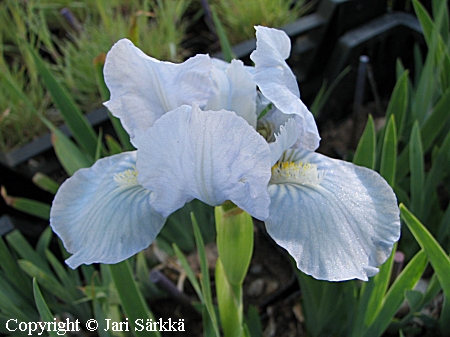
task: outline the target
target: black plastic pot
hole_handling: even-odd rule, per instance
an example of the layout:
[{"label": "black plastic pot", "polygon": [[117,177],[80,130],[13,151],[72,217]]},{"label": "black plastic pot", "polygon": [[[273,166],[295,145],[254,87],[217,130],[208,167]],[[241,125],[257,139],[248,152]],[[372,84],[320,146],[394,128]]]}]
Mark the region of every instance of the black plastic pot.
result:
[{"label": "black plastic pot", "polygon": [[[0,153],[0,185],[5,187],[8,195],[27,198],[50,204],[53,199],[53,195],[37,187],[32,181],[32,177],[38,172],[46,174],[61,182],[66,178],[65,173],[60,164],[53,150],[50,132],[18,149],[5,153]],[[35,243],[42,232],[48,224],[48,222],[30,215],[25,214],[10,207],[6,204],[2,197],[0,197],[0,234],[4,235],[9,231],[13,229],[19,229],[31,244]],[[101,128],[106,129],[106,133],[112,133],[112,127],[109,121],[108,114],[106,108],[101,108],[85,115],[89,122],[96,128]],[[70,133],[66,125],[59,128],[66,135],[70,136]]]},{"label": "black plastic pot", "polygon": [[[374,69],[376,81],[386,94],[390,94],[395,83],[395,63],[397,58],[401,58],[407,66],[414,66],[412,61],[414,43],[424,46],[423,39],[418,21],[413,15],[402,12],[387,12],[387,1],[345,0],[321,0],[315,12],[281,28],[290,36],[292,43],[291,55],[287,62],[293,70],[300,85],[303,101],[310,107],[325,80],[329,86],[343,70],[350,65],[353,70],[343,86],[350,90],[336,92],[340,100],[341,107],[337,107],[334,103],[325,107],[323,118],[329,118],[331,113],[339,116],[339,110],[345,111],[347,106],[352,103],[359,56],[363,54],[368,54]],[[251,39],[234,46],[233,51],[236,57],[251,65],[250,54],[256,47],[256,39]],[[212,56],[223,59],[223,55],[219,53]]]},{"label": "black plastic pot", "polygon": [[[60,168],[59,162],[54,154],[51,139],[51,134],[49,132],[35,140],[17,149],[14,149],[5,153],[0,151],[0,165],[5,167],[30,179],[37,172],[48,174],[57,169]],[[109,120],[106,108],[101,108],[85,115],[90,124],[96,127],[102,125]],[[63,133],[69,136],[71,135],[67,126],[63,126],[59,128]]]}]

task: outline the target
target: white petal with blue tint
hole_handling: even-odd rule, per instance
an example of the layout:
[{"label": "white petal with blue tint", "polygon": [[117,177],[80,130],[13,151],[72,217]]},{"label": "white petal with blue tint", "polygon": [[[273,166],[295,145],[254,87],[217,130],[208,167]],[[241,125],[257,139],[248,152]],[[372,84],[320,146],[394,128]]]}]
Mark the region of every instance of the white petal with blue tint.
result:
[{"label": "white petal with blue tint", "polygon": [[[299,135],[304,135],[303,128],[303,119],[299,115],[293,114],[285,114],[275,107],[268,111],[262,118],[258,120],[257,130],[264,136],[269,143],[275,141],[275,135],[280,133],[281,127],[284,126],[290,119],[292,124],[290,129],[294,129],[294,124],[296,129],[295,135],[292,131],[290,134],[290,138],[295,137],[296,141],[291,145],[293,149],[294,148],[304,149],[304,144],[301,143],[303,138]],[[283,151],[287,149],[286,147]]]},{"label": "white petal with blue tint", "polygon": [[267,190],[267,185],[270,178],[270,156],[268,144],[244,119],[229,111],[202,111],[197,107],[183,106],[164,115],[146,132],[142,145],[138,151],[137,168],[139,172],[139,182],[146,188],[152,191],[151,203],[157,211],[166,216],[180,208],[187,202],[195,198],[214,206],[222,204],[225,200],[231,200],[239,207],[258,219],[265,219],[268,215],[268,208],[270,200]]},{"label": "white petal with blue tint", "polygon": [[262,94],[268,99],[280,110],[286,114],[296,114],[300,117],[299,125],[301,125],[301,133],[299,133],[300,148],[312,151],[318,148],[320,139],[314,117],[301,100],[297,82],[295,77],[291,70],[285,61],[288,57],[290,52],[290,39],[284,32],[279,30],[259,26],[256,27],[257,47],[250,57],[255,63],[255,71],[254,79]]},{"label": "white petal with blue tint", "polygon": [[396,198],[392,190],[385,180],[374,171],[342,161],[331,159],[316,153],[289,150],[282,156],[284,163],[274,167],[274,175],[269,186],[269,192],[271,196],[270,215],[266,222],[267,231],[277,243],[288,251],[295,259],[300,270],[319,279],[334,281],[353,279],[366,280],[377,273],[379,265],[387,259],[395,242],[399,239],[400,231],[399,213]]},{"label": "white petal with blue tint", "polygon": [[165,221],[164,217],[157,213],[149,204],[150,192],[137,183],[137,174],[135,166],[136,152],[128,152],[98,160],[91,168],[80,169],[70,178],[65,181],[58,191],[53,202],[50,217],[50,224],[53,230],[62,240],[67,251],[73,254],[66,262],[71,268],[75,268],[81,264],[102,263],[116,263],[126,259],[149,246],[161,229]]},{"label": "white petal with blue tint", "polygon": [[214,85],[212,94],[205,107],[205,110],[226,110],[233,111],[239,116],[245,119],[249,124],[255,128],[257,119],[256,112],[256,99],[257,95],[256,86],[251,73],[247,71],[242,62],[238,60],[234,60],[229,64],[221,60],[213,59],[212,77]]},{"label": "white petal with blue tint", "polygon": [[174,109],[184,104],[195,104],[204,105],[209,97],[212,84],[210,73],[212,65],[208,55],[197,55],[180,64],[160,61],[150,57],[134,46],[130,40],[122,39],[115,44],[107,55],[104,70],[105,81],[111,93],[110,100],[105,104],[114,116],[120,118],[124,127],[129,134],[133,145],[138,147],[143,133],[160,117],[166,112]]},{"label": "white petal with blue tint", "polygon": [[294,119],[289,119],[285,124],[280,126],[280,130],[278,134],[275,134],[275,141],[270,143],[269,144],[271,159],[271,165],[273,166],[280,158],[284,151],[292,147],[296,143],[297,137],[297,126]]}]

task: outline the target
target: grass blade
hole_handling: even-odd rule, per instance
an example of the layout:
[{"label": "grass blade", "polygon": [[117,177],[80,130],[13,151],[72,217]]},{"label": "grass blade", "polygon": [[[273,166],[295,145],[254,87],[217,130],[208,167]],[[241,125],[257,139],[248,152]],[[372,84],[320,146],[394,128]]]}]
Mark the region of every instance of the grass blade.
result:
[{"label": "grass blade", "polygon": [[[46,303],[44,299],[37,283],[36,279],[34,277],[33,282],[33,291],[36,305],[40,315],[43,322],[54,322],[54,316],[51,312]],[[66,334],[65,333],[61,334],[62,333],[58,330],[59,331],[55,331],[53,329],[47,330],[49,336],[53,337],[66,336]]]},{"label": "grass blade", "polygon": [[212,17],[220,43],[224,60],[228,62],[232,62],[230,61],[235,58],[231,45],[224,29],[214,9],[215,8],[211,8]]},{"label": "grass blade", "polygon": [[184,255],[177,245],[173,243],[173,248],[175,253],[181,264],[183,269],[186,273],[187,276],[198,296],[201,302],[204,302],[203,298],[203,294],[199,284],[196,278],[192,269],[189,265]]},{"label": "grass blade", "polygon": [[61,164],[65,170],[70,176],[74,174],[77,170],[81,168],[90,167],[94,162],[93,158],[89,158],[67,137],[61,132],[56,128],[52,133],[52,143],[54,147],[55,152]]},{"label": "grass blade", "polygon": [[50,205],[45,203],[26,198],[8,196],[6,190],[3,185],[1,188],[1,195],[7,205],[13,208],[45,220],[48,220],[50,215]]},{"label": "grass blade", "polygon": [[371,169],[375,169],[376,151],[376,134],[372,115],[369,115],[367,123],[364,131],[360,139],[352,162],[356,165],[367,167]]},{"label": "grass blade", "polygon": [[60,283],[52,273],[45,271],[29,261],[25,260],[19,260],[18,262],[23,271],[24,271],[30,276],[37,279],[37,280],[41,285],[43,287],[52,294],[67,303],[71,303],[75,300],[70,293],[68,293],[66,288]]},{"label": "grass blade", "polygon": [[39,172],[34,175],[32,179],[33,183],[42,189],[52,194],[56,194],[57,190],[58,190],[60,185],[58,183],[48,176],[42,173],[39,173]]},{"label": "grass blade", "polygon": [[442,248],[436,240],[420,221],[403,205],[400,205],[401,216],[413,234],[419,244],[426,253],[442,287],[444,294],[444,304],[440,319],[441,328],[443,335],[450,335],[450,327],[448,323],[450,320],[450,278],[448,277],[450,274],[450,259],[446,252]]},{"label": "grass blade", "polygon": [[191,219],[193,226],[195,239],[198,251],[199,260],[200,264],[202,277],[201,282],[204,304],[206,308],[206,313],[204,309],[204,314],[203,318],[204,324],[208,325],[210,323],[214,332],[215,336],[220,337],[218,323],[212,300],[211,288],[209,276],[209,273],[206,256],[204,242],[196,219],[193,212],[191,215]]},{"label": "grass blade", "polygon": [[397,160],[397,139],[395,122],[394,115],[391,116],[387,125],[383,145],[380,168],[380,174],[384,177],[391,187],[394,187],[395,183],[395,176]]},{"label": "grass blade", "polygon": [[409,146],[410,150],[410,190],[411,192],[410,207],[414,212],[417,216],[422,217],[422,209],[423,205],[422,200],[424,185],[424,163],[423,150],[420,133],[418,122],[416,122],[413,127]]},{"label": "grass blade", "polygon": [[382,306],[384,296],[388,288],[392,270],[397,243],[395,245],[388,260],[381,266],[379,272],[370,282],[374,283],[372,288],[371,286],[371,295],[367,306],[366,313],[364,321],[367,326],[370,326],[376,318]]},{"label": "grass blade", "polygon": [[387,327],[404,300],[404,295],[405,291],[412,289],[420,278],[427,264],[427,257],[425,252],[421,249],[411,260],[390,288],[383,301],[383,304],[378,314],[373,322],[363,335],[366,337],[376,337],[381,336],[383,332]]},{"label": "grass blade", "polygon": [[6,239],[11,247],[19,254],[19,256],[43,270],[48,273],[52,273],[47,262],[44,257],[38,254],[31,246],[28,242],[19,231],[14,231],[7,235]]},{"label": "grass blade", "polygon": [[395,119],[395,124],[400,131],[408,104],[408,77],[409,73],[406,69],[402,74],[397,81],[392,93],[386,113],[386,119],[390,118],[391,115],[394,115]]},{"label": "grass blade", "polygon": [[[448,108],[450,105],[450,89],[448,89],[441,97],[431,112],[431,113],[421,126],[420,131],[422,138],[423,151],[426,152],[430,149],[436,139],[443,129],[450,122],[450,115],[448,112]],[[398,162],[397,179],[404,177],[409,171],[409,149],[407,146],[398,157]]]},{"label": "grass blade", "polygon": [[26,275],[19,267],[11,252],[10,252],[1,236],[0,237],[0,268],[8,272],[4,274],[8,280],[20,291],[23,296],[27,297],[31,293],[31,289],[29,281],[30,280]]},{"label": "grass blade", "polygon": [[136,320],[142,320],[145,322],[147,318],[154,321],[155,319],[148,307],[133,277],[131,268],[127,259],[119,263],[107,266],[111,275],[119,297],[120,298],[120,302],[129,321],[131,328],[134,332],[135,336],[139,337],[152,336],[160,336],[159,331],[152,332],[135,330],[136,326],[135,324]]},{"label": "grass blade", "polygon": [[59,109],[69,129],[76,140],[91,158],[95,158],[97,140],[96,133],[84,117],[81,111],[76,104],[73,99],[66,90],[56,79],[42,59],[32,48],[29,48],[31,54],[35,62],[37,69],[40,74],[43,81],[52,96],[55,103]]}]

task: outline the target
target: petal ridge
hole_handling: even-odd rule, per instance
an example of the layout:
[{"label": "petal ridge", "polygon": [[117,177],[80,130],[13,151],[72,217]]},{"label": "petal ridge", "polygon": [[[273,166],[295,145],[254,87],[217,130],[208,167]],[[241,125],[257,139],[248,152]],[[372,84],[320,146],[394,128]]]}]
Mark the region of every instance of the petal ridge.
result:
[{"label": "petal ridge", "polygon": [[139,181],[146,188],[152,190],[151,204],[162,214],[166,216],[194,198],[214,206],[222,204],[225,200],[230,200],[250,214],[260,219],[265,219],[268,215],[268,207],[270,200],[267,190],[267,184],[270,178],[270,156],[268,144],[246,121],[232,112],[224,110],[218,111],[202,111],[197,107],[183,106],[168,113],[155,123],[146,133],[142,149],[138,150],[137,166],[139,173]]}]

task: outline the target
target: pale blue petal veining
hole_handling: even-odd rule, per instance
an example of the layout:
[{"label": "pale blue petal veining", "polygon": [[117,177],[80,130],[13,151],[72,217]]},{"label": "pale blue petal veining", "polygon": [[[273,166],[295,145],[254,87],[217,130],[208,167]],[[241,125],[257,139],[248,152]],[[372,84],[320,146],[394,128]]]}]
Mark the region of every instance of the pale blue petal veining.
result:
[{"label": "pale blue petal veining", "polygon": [[263,220],[267,218],[270,200],[267,189],[267,185],[270,178],[270,153],[268,144],[244,119],[229,111],[202,111],[197,107],[183,106],[164,115],[147,131],[143,139],[142,145],[138,151],[137,168],[139,172],[139,182],[146,188],[152,191],[151,203],[157,211],[166,216],[180,208],[187,202],[195,198],[214,206],[222,204],[225,200],[230,200],[256,218]]},{"label": "pale blue petal veining", "polygon": [[104,70],[105,81],[111,93],[110,100],[105,104],[114,116],[120,118],[124,127],[129,134],[133,145],[138,147],[145,131],[159,118],[165,113],[184,104],[192,104],[205,105],[209,97],[212,84],[210,73],[212,66],[210,57],[206,55],[197,55],[180,64],[159,61],[148,56],[126,39],[122,39],[115,44],[107,55]]},{"label": "pale blue petal veining", "polygon": [[165,219],[149,205],[150,192],[137,183],[135,167],[136,152],[128,152],[98,160],[91,168],[80,169],[62,184],[56,195],[51,209],[50,224],[53,230],[62,240],[67,251],[73,254],[66,262],[71,268],[75,268],[81,264],[102,263],[116,263],[126,259],[149,246],[164,225]]},{"label": "pale blue petal veining", "polygon": [[283,157],[283,161],[301,162],[317,165],[315,174],[321,175],[317,180],[310,178],[296,180],[272,182],[269,186],[269,192],[271,196],[270,215],[266,222],[268,232],[277,243],[288,251],[295,259],[300,270],[318,279],[337,281],[352,279],[366,280],[377,273],[378,267],[389,257],[393,244],[399,239],[400,231],[399,212],[395,195],[385,180],[374,171],[342,161],[332,159],[316,153],[290,150]]}]

